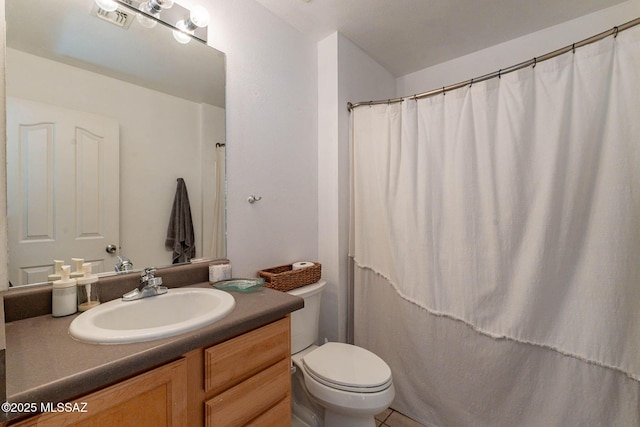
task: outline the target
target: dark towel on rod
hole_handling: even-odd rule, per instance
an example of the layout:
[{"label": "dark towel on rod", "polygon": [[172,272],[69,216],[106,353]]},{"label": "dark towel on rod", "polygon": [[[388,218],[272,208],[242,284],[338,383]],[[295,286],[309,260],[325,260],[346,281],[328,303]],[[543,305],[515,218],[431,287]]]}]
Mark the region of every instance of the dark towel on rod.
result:
[{"label": "dark towel on rod", "polygon": [[196,253],[194,232],[187,189],[183,178],[178,178],[176,191],[172,209],[165,244],[165,248],[173,250],[172,259],[172,264],[187,262],[194,258]]}]

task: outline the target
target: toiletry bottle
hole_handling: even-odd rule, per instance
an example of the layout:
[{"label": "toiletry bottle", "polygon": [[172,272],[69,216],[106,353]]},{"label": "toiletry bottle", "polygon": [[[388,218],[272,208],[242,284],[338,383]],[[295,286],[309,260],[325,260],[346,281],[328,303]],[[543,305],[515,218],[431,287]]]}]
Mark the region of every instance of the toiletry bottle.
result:
[{"label": "toiletry bottle", "polygon": [[97,284],[98,280],[97,276],[92,274],[92,263],[83,263],[82,268],[83,276],[77,279],[77,305],[78,311],[83,312],[100,304]]},{"label": "toiletry bottle", "polygon": [[70,266],[64,265],[61,270],[61,279],[53,282],[52,297],[52,315],[55,317],[60,317],[69,315],[75,313],[77,310],[77,299],[76,280],[70,278]]}]

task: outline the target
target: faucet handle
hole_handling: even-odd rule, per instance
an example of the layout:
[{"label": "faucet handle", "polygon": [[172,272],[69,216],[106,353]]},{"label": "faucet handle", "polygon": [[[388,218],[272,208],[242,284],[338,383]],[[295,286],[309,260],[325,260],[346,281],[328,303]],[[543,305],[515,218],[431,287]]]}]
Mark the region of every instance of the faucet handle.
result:
[{"label": "faucet handle", "polygon": [[137,288],[122,296],[122,301],[131,301],[152,296],[164,294],[168,292],[167,288],[163,286],[159,286],[162,284],[162,277],[154,277],[156,269],[155,267],[144,268],[144,271],[140,273],[140,280]]},{"label": "faucet handle", "polygon": [[154,267],[147,267],[149,268],[145,268],[143,272],[140,273],[140,276],[143,278],[147,279],[154,278],[155,272],[156,272],[156,268]]}]

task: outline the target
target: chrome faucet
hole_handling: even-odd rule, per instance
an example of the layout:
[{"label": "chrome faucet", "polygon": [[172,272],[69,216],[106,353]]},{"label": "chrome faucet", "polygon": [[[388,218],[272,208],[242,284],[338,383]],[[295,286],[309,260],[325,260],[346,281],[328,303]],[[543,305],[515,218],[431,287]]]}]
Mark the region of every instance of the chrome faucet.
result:
[{"label": "chrome faucet", "polygon": [[140,275],[140,279],[138,287],[122,296],[122,301],[133,301],[148,297],[164,294],[168,292],[168,288],[164,286],[160,286],[162,283],[162,278],[154,276],[156,271],[154,267],[146,268]]},{"label": "chrome faucet", "polygon": [[132,272],[133,270],[133,264],[129,259],[121,257],[122,256],[117,256],[119,262],[114,267],[115,271],[119,274],[123,273]]}]

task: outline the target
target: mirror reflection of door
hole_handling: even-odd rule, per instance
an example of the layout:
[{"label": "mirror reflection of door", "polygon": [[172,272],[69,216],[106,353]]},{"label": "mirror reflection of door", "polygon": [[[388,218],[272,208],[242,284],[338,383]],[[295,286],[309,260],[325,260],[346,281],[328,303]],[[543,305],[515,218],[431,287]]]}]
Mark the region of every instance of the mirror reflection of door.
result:
[{"label": "mirror reflection of door", "polygon": [[71,265],[71,258],[83,258],[92,263],[94,272],[111,271],[116,254],[108,254],[105,249],[109,244],[119,247],[119,123],[112,118],[17,98],[7,97],[7,187],[9,255],[9,279],[13,286],[29,283],[48,281],[47,276],[54,272],[53,259],[60,259]]}]

